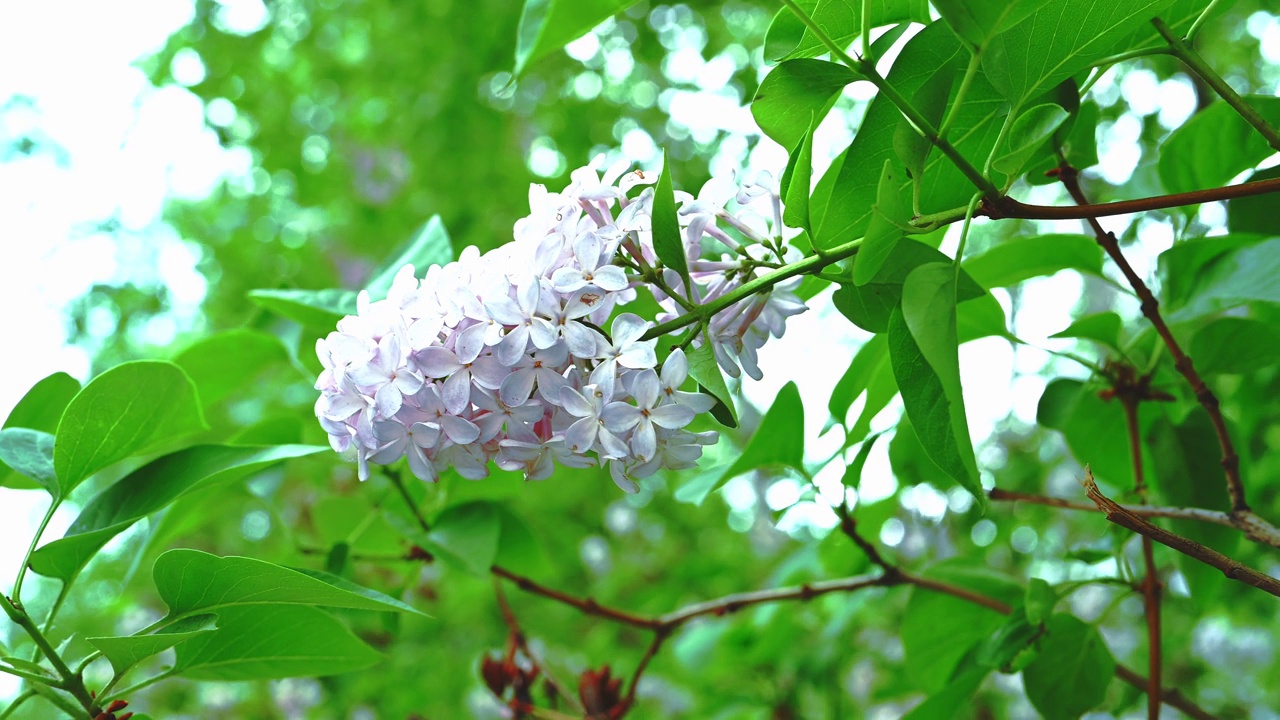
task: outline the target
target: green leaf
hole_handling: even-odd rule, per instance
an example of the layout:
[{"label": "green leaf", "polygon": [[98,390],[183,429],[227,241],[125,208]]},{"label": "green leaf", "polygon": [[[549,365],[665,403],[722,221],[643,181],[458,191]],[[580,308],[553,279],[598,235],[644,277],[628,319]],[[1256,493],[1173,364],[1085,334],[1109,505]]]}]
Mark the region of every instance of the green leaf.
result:
[{"label": "green leaf", "polygon": [[990,671],[980,666],[964,670],[953,678],[939,691],[930,695],[927,699],[904,716],[904,720],[950,720],[956,717],[957,709],[970,706],[973,696]]},{"label": "green leaf", "polygon": [[38,381],[13,408],[4,423],[3,428],[25,428],[54,433],[64,410],[81,388],[80,383],[69,375],[62,372],[56,372]]},{"label": "green leaf", "polygon": [[960,382],[955,304],[955,268],[949,264],[934,263],[920,266],[909,275],[903,287],[902,305],[891,314],[888,330],[890,354],[896,380],[902,394],[904,407],[927,455],[943,471],[971,493],[984,506],[985,496],[980,485],[965,416]]},{"label": "green leaf", "polygon": [[[901,626],[901,634],[907,674],[915,686],[928,693],[935,693],[945,687],[964,657],[980,642],[984,641],[1004,623],[1005,615],[983,606],[949,595],[926,589],[912,588]],[[1023,595],[1023,589],[1014,580],[984,565],[958,558],[933,565],[922,573],[923,577],[964,588],[1012,606]]]},{"label": "green leaf", "polygon": [[1072,269],[1085,274],[1102,277],[1103,250],[1092,237],[1074,234],[1047,234],[1015,238],[997,244],[981,254],[964,261],[963,267],[979,285],[985,288],[1008,287],[1034,277],[1052,275],[1064,269]]},{"label": "green leaf", "polygon": [[[903,285],[910,273],[918,267],[931,263],[950,263],[950,258],[932,247],[908,238],[902,238],[896,242],[874,278],[862,286],[842,284],[833,295],[833,303],[842,314],[860,328],[875,333],[887,332],[890,314],[901,301]],[[961,302],[982,296],[986,292],[963,270],[960,279],[958,298]]]},{"label": "green leaf", "polygon": [[803,462],[804,434],[804,413],[800,395],[795,382],[788,382],[778,393],[772,405],[765,414],[751,439],[732,465],[720,476],[711,489],[718,488],[730,479],[746,472],[773,467],[789,467],[805,474]]},{"label": "green leaf", "polygon": [[[784,8],[775,18],[766,35],[766,58],[773,60],[786,56],[797,57],[809,57],[825,54],[829,49],[803,23],[794,13]],[[861,0],[798,0],[797,5],[814,19],[833,41],[842,47],[847,47],[860,34],[862,25]],[[926,24],[931,21],[927,0],[870,0],[869,25],[873,28],[894,23],[910,21]]]},{"label": "green leaf", "polygon": [[798,148],[793,152],[781,182],[781,191],[783,196],[784,208],[783,220],[789,226],[802,229],[812,234],[809,200],[811,190],[813,130],[811,127],[805,134]]},{"label": "green leaf", "polygon": [[[1228,512],[1230,506],[1214,428],[1205,410],[1197,407],[1180,423],[1175,425],[1162,417],[1147,431],[1146,440],[1155,470],[1153,478],[1161,503],[1182,507],[1196,507]],[[1227,582],[1222,572],[1179,554],[1178,560],[1194,602],[1201,608],[1210,607]],[[1232,528],[1185,520],[1169,520],[1169,527],[1173,532],[1233,557],[1239,545],[1240,533]]]},{"label": "green leaf", "polygon": [[1041,8],[1048,0],[1004,0],[998,3],[987,0],[935,0],[934,4],[944,21],[962,38],[975,48],[983,48],[991,38],[1012,27]]},{"label": "green leaf", "polygon": [[1006,315],[1003,308],[993,295],[985,294],[972,300],[960,303],[956,308],[957,340],[959,344],[986,337],[1002,337],[1017,342],[1017,339],[1008,332]]},{"label": "green leaf", "polygon": [[195,384],[204,407],[208,408],[238,391],[251,389],[250,382],[269,366],[288,361],[288,352],[277,337],[264,332],[247,329],[236,329],[207,336],[185,349],[174,358],[173,362],[184,370]]},{"label": "green leaf", "polygon": [[701,347],[686,349],[686,356],[689,368],[689,375],[699,386],[700,390],[715,397],[717,404],[712,410],[713,417],[725,427],[736,428],[739,423],[732,395],[715,358],[711,343],[704,343]]},{"label": "green leaf", "polygon": [[852,280],[855,286],[865,285],[875,278],[894,252],[898,244],[906,236],[904,227],[911,215],[910,205],[906,202],[902,192],[903,180],[887,159],[882,167],[877,193],[877,197],[862,245],[854,258],[852,269]]},{"label": "green leaf", "polygon": [[[950,63],[942,66],[926,80],[911,98],[911,104],[934,128],[939,127],[945,114],[955,76],[958,69],[955,64]],[[895,154],[905,167],[914,189],[918,192],[928,156],[933,148],[932,142],[921,134],[921,132],[903,115],[898,121],[893,140]]]},{"label": "green leaf", "polygon": [[552,565],[543,548],[543,543],[525,521],[506,507],[499,505],[497,508],[501,524],[501,531],[494,563],[510,568],[518,568],[524,573],[535,576],[551,571]]},{"label": "green leaf", "polygon": [[[825,249],[865,234],[877,196],[879,173],[885,162],[895,160],[893,141],[901,114],[884,96],[877,96],[871,103],[853,142],[832,164],[818,184],[811,199],[810,211],[816,228],[815,245]],[[969,57],[957,38],[943,23],[933,23],[912,37],[903,47],[887,78],[902,96],[911,97],[944,66],[951,65],[962,71]],[[980,167],[996,141],[1008,105],[980,71],[973,79],[966,99],[957,112],[948,135],[961,155]],[[975,192],[972,184],[942,153],[931,153],[920,176],[919,210],[922,214],[950,210],[967,203]]]},{"label": "green leaf", "polygon": [[420,278],[430,266],[442,266],[454,260],[454,253],[451,241],[440,215],[433,215],[415,235],[387,262],[376,271],[366,287],[372,300],[379,300],[385,298],[393,283],[396,276],[405,265],[413,265],[415,273]]},{"label": "green leaf", "polygon": [[1036,642],[1045,632],[1039,622],[1031,623],[1024,613],[1015,611],[1009,615],[1001,626],[988,638],[977,645],[974,661],[979,666],[1009,674],[1019,672],[1037,656]]},{"label": "green leaf", "polygon": [[1012,177],[1016,176],[1035,154],[1053,135],[1068,117],[1067,111],[1055,103],[1043,103],[1031,107],[1020,113],[1011,126],[1004,152],[992,162],[993,169]]},{"label": "green leaf", "polygon": [[844,443],[846,447],[863,440],[870,432],[872,420],[898,394],[898,390],[889,353],[885,352],[880,358],[870,377],[866,390],[866,399],[862,410],[853,425],[849,427]]},{"label": "green leaf", "polygon": [[56,499],[62,497],[53,462],[54,436],[48,433],[21,427],[10,427],[0,430],[0,460],[18,473],[36,482]]},{"label": "green leaf", "polygon": [[1195,334],[1190,345],[1190,355],[1194,358],[1195,366],[1202,374],[1245,373],[1280,363],[1280,330],[1271,324],[1247,318],[1228,317],[1213,321]]},{"label": "green leaf", "polygon": [[818,125],[834,104],[845,86],[857,79],[857,75],[847,66],[811,58],[785,61],[772,70],[761,83],[751,103],[751,112],[762,131],[785,148],[799,147],[810,127]]},{"label": "green leaf", "polygon": [[864,468],[870,453],[882,433],[868,437],[862,444],[852,463],[848,465],[842,479],[842,483],[847,487],[858,488]]},{"label": "green leaf", "polygon": [[516,45],[514,74],[519,76],[534,62],[560,49],[565,45],[584,35],[593,28],[619,12],[634,4],[637,0],[526,0],[521,15]]},{"label": "green leaf", "polygon": [[357,314],[357,292],[348,290],[336,289],[312,290],[284,289],[260,289],[250,291],[247,296],[254,302],[266,309],[305,327],[327,331],[345,316]]},{"label": "green leaf", "polygon": [[1159,14],[1173,0],[1133,0],[1129,2],[1095,2],[1082,4],[1074,0],[1047,0],[1032,15],[992,39],[984,56],[983,66],[991,81],[1016,107],[1107,56],[1127,50],[1123,45],[1134,30]]},{"label": "green leaf", "polygon": [[1101,313],[1085,316],[1075,321],[1065,329],[1050,336],[1052,338],[1078,338],[1092,340],[1119,352],[1120,348],[1120,334],[1122,326],[1122,320],[1116,312],[1106,311]]},{"label": "green leaf", "polygon": [[217,616],[213,614],[203,614],[190,617],[172,624],[152,634],[112,637],[91,637],[86,640],[103,654],[111,664],[116,677],[121,677],[132,668],[142,661],[193,638],[214,631],[217,625]]},{"label": "green leaf", "polygon": [[[1053,133],[1052,145],[1065,157],[1068,164],[1079,170],[1092,167],[1098,163],[1096,138],[1096,132],[1101,108],[1095,102],[1087,101],[1080,104],[1073,116]],[[1058,183],[1057,173],[1049,173],[1060,166],[1060,161],[1055,152],[1044,155],[1024,177],[1030,185],[1046,185]]]},{"label": "green leaf", "polygon": [[340,586],[329,583],[327,574],[312,572],[306,573],[248,557],[221,557],[192,549],[175,549],[162,554],[154,564],[153,577],[161,598],[169,609],[168,618],[178,618],[211,612],[217,612],[224,632],[231,633],[230,611],[241,606],[266,605],[305,605],[379,611],[403,611],[409,606],[367,589],[355,593],[345,580]]},{"label": "green leaf", "polygon": [[[1089,464],[1097,478],[1104,479],[1114,486],[1127,489],[1133,487],[1133,467],[1128,442],[1127,426],[1120,403],[1103,401],[1098,395],[1099,388],[1086,386],[1078,380],[1060,378],[1049,382],[1038,405],[1037,420],[1041,425],[1062,432],[1068,448],[1080,464]],[[1153,416],[1154,403],[1150,410],[1143,413],[1144,417]]]},{"label": "green leaf", "polygon": [[[1233,233],[1256,233],[1268,235],[1280,235],[1280,215],[1275,212],[1276,202],[1274,193],[1248,197],[1242,197],[1227,201],[1228,229]],[[1280,165],[1253,173],[1245,182],[1252,182],[1280,178]]]},{"label": "green leaf", "polygon": [[171,363],[156,361],[137,361],[123,364],[108,370],[94,379],[79,392],[67,406],[58,425],[54,450],[54,462],[63,496],[67,495],[87,477],[115,462],[142,452],[155,445],[206,428],[195,388],[183,370]]},{"label": "green leaf", "polygon": [[1056,590],[1044,580],[1039,578],[1030,578],[1024,601],[1024,614],[1028,622],[1037,625],[1046,621],[1056,606],[1060,598]]},{"label": "green leaf", "polygon": [[368,668],[381,660],[382,656],[357,637],[341,622],[322,611],[308,606],[230,606],[219,612],[219,630],[191,639],[177,646],[174,673],[191,679],[225,681],[255,681],[293,677],[315,677],[339,674]]},{"label": "green leaf", "polygon": [[873,337],[860,347],[850,363],[848,368],[837,383],[829,399],[828,408],[833,422],[843,424],[850,408],[867,387],[875,369],[883,360],[887,359],[887,342],[883,333]]},{"label": "green leaf", "polygon": [[428,537],[440,554],[460,567],[476,575],[487,576],[497,556],[502,529],[501,517],[496,505],[484,502],[472,502],[447,508],[433,523],[433,528]]},{"label": "green leaf", "polygon": [[333,587],[355,595],[361,596],[372,602],[386,607],[379,608],[388,611],[396,611],[420,615],[426,617],[428,616],[412,606],[385,594],[357,584],[347,579],[326,571],[322,571],[306,568],[289,568],[295,571],[323,582]]},{"label": "green leaf", "polygon": [[70,581],[107,542],[142,518],[163,509],[182,496],[218,483],[239,480],[272,465],[291,458],[306,456],[329,450],[323,446],[293,445],[267,447],[204,445],[189,448],[161,457],[133,471],[89,501],[63,537],[39,548],[32,557],[31,568],[39,574]]},{"label": "green leaf", "polygon": [[[1164,141],[1158,154],[1157,167],[1162,184],[1168,192],[1175,193],[1224,186],[1237,175],[1253,167],[1274,153],[1262,136],[1225,102],[1219,101],[1194,115]],[[1272,127],[1280,123],[1280,98],[1268,96],[1246,96],[1244,101],[1255,108]],[[1194,212],[1194,205],[1187,211]]]},{"label": "green leaf", "polygon": [[1115,661],[1097,629],[1069,614],[1057,613],[1046,622],[1046,636],[1041,642],[1039,656],[1023,670],[1023,682],[1028,699],[1047,720],[1073,720],[1102,703],[1115,672]]},{"label": "green leaf", "polygon": [[652,211],[652,227],[653,245],[659,259],[665,266],[676,270],[683,280],[686,294],[691,285],[685,247],[677,216],[671,172],[671,163],[664,152],[664,162],[663,169],[655,188]]},{"label": "green leaf", "polygon": [[1275,278],[1280,276],[1280,238],[1274,238],[1255,244],[1242,247],[1214,258],[1211,264],[1203,265],[1194,281],[1194,293],[1190,296],[1188,304],[1166,315],[1165,320],[1172,324],[1231,309],[1252,302],[1280,303],[1280,283],[1275,282]]}]

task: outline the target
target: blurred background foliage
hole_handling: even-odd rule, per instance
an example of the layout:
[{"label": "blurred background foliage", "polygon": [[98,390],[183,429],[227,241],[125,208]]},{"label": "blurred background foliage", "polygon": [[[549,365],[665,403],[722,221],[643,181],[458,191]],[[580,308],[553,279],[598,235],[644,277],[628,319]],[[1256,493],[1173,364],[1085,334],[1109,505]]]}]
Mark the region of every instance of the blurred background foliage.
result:
[{"label": "blurred background foliage", "polygon": [[[163,216],[183,240],[196,245],[208,290],[199,315],[180,328],[178,345],[217,331],[246,327],[287,337],[295,357],[264,364],[249,390],[210,404],[211,439],[233,435],[264,442],[324,442],[311,417],[314,336],[261,310],[245,297],[252,288],[357,288],[434,214],[441,215],[456,247],[501,245],[525,211],[530,182],[562,187],[571,171],[602,151],[654,168],[667,148],[679,187],[695,189],[712,174],[752,165],[779,170],[786,153],[752,129],[744,108],[767,70],[760,51],[776,5],[738,0],[670,5],[643,1],[514,81],[510,73],[519,12],[512,0],[351,1],[281,0],[258,16],[212,0],[197,0],[192,21],[143,64],[153,84],[183,86],[199,98],[221,144],[250,158],[203,199],[170,199]],[[137,629],[159,610],[146,569],[160,550],[185,546],[341,571],[372,587],[401,592],[435,618],[350,616],[356,630],[388,655],[374,671],[327,679],[248,684],[165,682],[135,700],[156,718],[444,718],[501,716],[478,677],[481,656],[504,647],[506,633],[490,581],[448,565],[395,561],[415,529],[385,480],[356,484],[353,468],[325,455],[267,473],[252,482],[188,497],[156,522],[127,534],[94,564],[58,624],[82,637]],[[437,487],[414,487],[437,513],[473,500],[498,500],[514,518],[499,555],[541,582],[637,611],[654,614],[731,592],[861,572],[867,563],[831,525],[785,517],[813,499],[795,478],[756,474],[697,506],[675,500],[676,478],[658,478],[635,496],[621,496],[605,476],[561,469],[553,479],[531,487],[501,473],[479,485],[449,477]],[[682,630],[648,672],[637,717],[800,718],[895,717],[920,696],[903,672],[899,631],[908,590],[896,588],[756,609]],[[885,444],[895,472],[886,495],[858,506],[860,524],[911,568],[960,554],[1017,576],[1075,577],[1113,556],[1122,534],[1105,530],[1096,517],[1030,506],[995,506],[985,517],[960,493],[939,488],[907,432]],[[1215,605],[1194,604],[1175,585],[1166,608],[1166,682],[1227,715],[1274,718],[1277,621],[1272,598],[1227,585]],[[1162,110],[1161,96],[1192,93],[1192,110],[1211,99],[1168,57],[1130,61],[1094,86],[1102,171],[1089,180],[1095,202],[1159,193],[1154,150],[1186,114]],[[507,588],[535,650],[563,680],[606,663],[629,675],[649,638]],[[130,358],[173,355],[128,328],[171,310],[170,290],[162,282],[96,286],[69,309],[68,341],[94,347],[96,370]],[[1057,432],[1028,423],[1024,413],[998,421],[979,450],[979,464],[1005,489],[1068,494],[1077,470]],[[1274,94],[1280,73],[1259,38],[1280,44],[1280,25],[1266,0],[1239,0],[1204,30],[1200,44],[1209,63],[1242,91]],[[1091,585],[1073,595],[1073,608],[1089,621],[1105,614],[1104,633],[1118,659],[1142,667],[1141,597],[1107,585]],[[1191,220],[1154,212],[1135,221],[1123,237],[1148,259],[1179,236],[1225,225],[1222,206],[1206,206]],[[976,698],[973,717],[1033,717],[1012,676],[998,676]],[[1260,423],[1250,443],[1258,476],[1271,479],[1255,491],[1254,506],[1274,509],[1280,467],[1263,457],[1277,442]],[[846,93],[820,165],[844,147],[866,105],[855,86]],[[1096,313],[1118,302],[1113,287],[1089,279],[1064,301]],[[978,225],[972,251],[1044,227],[1029,221]],[[1264,369],[1247,401],[1257,417],[1273,417],[1280,374]],[[716,473],[759,416],[751,414],[703,464]],[[1118,716],[1142,709],[1138,693],[1116,683],[1108,707]],[[8,138],[2,154],[41,152],[38,133]],[[1018,372],[1047,379],[1080,370],[1052,360]],[[1053,299],[1013,290],[1012,328],[1025,306]],[[1242,545],[1240,559],[1274,569],[1259,550]],[[38,604],[51,602],[56,588],[41,581]],[[827,360],[841,372],[856,348]],[[106,308],[114,323],[93,323],[95,308]],[[1227,392],[1228,411],[1244,406]],[[33,705],[17,717],[42,717]]]}]

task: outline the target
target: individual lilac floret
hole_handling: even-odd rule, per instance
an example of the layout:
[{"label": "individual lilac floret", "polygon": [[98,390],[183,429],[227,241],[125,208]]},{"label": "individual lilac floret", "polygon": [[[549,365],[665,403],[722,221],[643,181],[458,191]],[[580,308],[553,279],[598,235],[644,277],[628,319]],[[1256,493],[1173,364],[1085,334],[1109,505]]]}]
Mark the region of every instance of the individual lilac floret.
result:
[{"label": "individual lilac floret", "polygon": [[[315,346],[321,364],[315,412],[334,449],[354,457],[361,480],[369,477],[369,463],[385,465],[407,458],[410,473],[433,482],[449,467],[469,480],[487,477],[491,466],[523,472],[530,481],[548,478],[556,467],[607,466],[614,481],[629,493],[638,489],[635,481],[660,471],[692,468],[718,434],[685,429],[716,403],[711,396],[681,389],[689,382],[690,358],[678,347],[659,363],[655,338],[645,338],[654,325],[733,292],[760,275],[803,256],[782,241],[781,207],[772,177],[762,173],[745,184],[713,179],[695,196],[676,193],[690,282],[662,265],[651,241],[654,174],[615,165],[600,176],[599,163],[573,171],[570,186],[557,193],[535,184],[530,190],[530,215],[515,223],[513,241],[482,255],[474,246],[462,250],[457,261],[430,268],[420,280],[411,265],[399,269],[384,300],[360,292],[356,311]],[[708,342],[719,366],[730,376],[760,376],[755,354],[768,338],[782,336],[787,318],[806,309],[794,293],[798,278],[778,284],[765,293],[743,297],[709,319],[690,343],[698,349]],[[635,300],[638,289],[648,290],[664,311],[657,319],[615,310]],[[662,270],[666,291],[647,285],[643,280],[654,267]]]}]

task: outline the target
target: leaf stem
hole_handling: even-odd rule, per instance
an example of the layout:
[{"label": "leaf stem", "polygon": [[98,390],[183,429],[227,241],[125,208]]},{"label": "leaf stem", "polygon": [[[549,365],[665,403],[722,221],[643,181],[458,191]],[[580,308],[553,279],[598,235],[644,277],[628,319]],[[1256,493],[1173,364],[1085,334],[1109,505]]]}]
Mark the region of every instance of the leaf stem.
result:
[{"label": "leaf stem", "polygon": [[22,607],[0,593],[0,605],[11,621],[23,629],[31,638],[39,650],[43,652],[64,684],[65,688],[81,705],[90,717],[95,717],[101,713],[101,708],[86,688],[80,675],[71,671],[53,646]]},{"label": "leaf stem", "polygon": [[981,47],[972,51],[970,60],[954,100],[948,108],[946,116],[938,130],[939,139],[945,140],[950,128],[958,114],[980,66],[981,60]]},{"label": "leaf stem", "polygon": [[1184,39],[1186,43],[1191,43],[1207,21],[1209,17],[1221,0],[1212,0],[1200,14],[1187,32]]},{"label": "leaf stem", "polygon": [[61,687],[60,682],[54,678],[26,671],[2,664],[0,664],[0,673],[8,674],[28,681],[40,683],[54,687]]},{"label": "leaf stem", "polygon": [[951,144],[939,135],[930,122],[877,71],[873,63],[863,59],[852,58],[793,0],[779,0],[782,4],[792,11],[841,62],[874,84],[881,93],[914,125],[919,132],[952,161],[955,165],[983,194],[994,198],[1000,195],[1000,191]]},{"label": "leaf stem", "polygon": [[869,63],[875,63],[875,58],[872,51],[870,35],[871,25],[870,19],[871,7],[871,0],[862,0],[861,9],[860,27],[862,56],[864,60]]},{"label": "leaf stem", "polygon": [[62,501],[58,498],[53,498],[36,531],[31,540],[21,564],[14,582],[12,596],[16,602],[21,602],[21,591],[31,558],[44,532]]},{"label": "leaf stem", "polygon": [[0,711],[0,720],[4,720],[12,715],[28,700],[36,696],[36,691],[32,689],[28,689],[17,696],[2,713]]},{"label": "leaf stem", "polygon": [[99,700],[103,702],[126,696],[134,695],[139,691],[154,684],[174,676],[177,674],[177,670],[172,668],[159,674],[146,679],[119,691],[113,693],[109,696],[105,694],[99,695]]},{"label": "leaf stem", "polygon": [[1153,18],[1151,22],[1168,44],[1173,54],[1208,85],[1246,121],[1260,133],[1274,150],[1280,153],[1280,133],[1267,122],[1256,109],[1250,105],[1216,72],[1203,59],[1188,43],[1174,33],[1161,18]]}]

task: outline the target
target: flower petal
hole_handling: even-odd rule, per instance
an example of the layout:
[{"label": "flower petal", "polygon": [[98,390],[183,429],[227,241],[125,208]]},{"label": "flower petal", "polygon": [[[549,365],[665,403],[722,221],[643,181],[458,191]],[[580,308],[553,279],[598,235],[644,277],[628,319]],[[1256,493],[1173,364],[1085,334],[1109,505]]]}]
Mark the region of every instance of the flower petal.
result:
[{"label": "flower petal", "polygon": [[649,418],[656,425],[669,429],[679,429],[689,424],[694,418],[695,414],[693,410],[687,406],[676,404],[669,404],[650,410]]},{"label": "flower petal", "polygon": [[461,369],[463,365],[454,353],[442,347],[435,346],[424,348],[415,353],[414,358],[418,367],[425,376],[433,378],[439,378],[446,377]]},{"label": "flower petal", "polygon": [[501,383],[499,395],[503,403],[510,407],[518,407],[524,404],[529,398],[533,390],[535,375],[532,369],[521,369],[510,374]]}]

